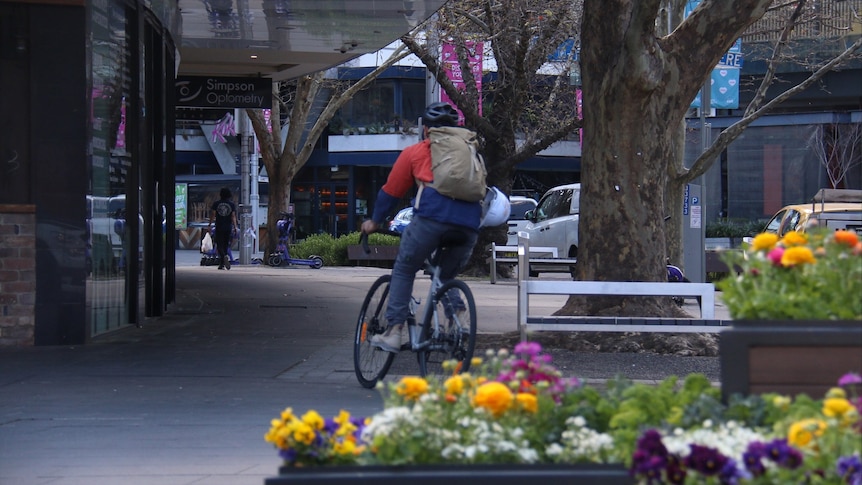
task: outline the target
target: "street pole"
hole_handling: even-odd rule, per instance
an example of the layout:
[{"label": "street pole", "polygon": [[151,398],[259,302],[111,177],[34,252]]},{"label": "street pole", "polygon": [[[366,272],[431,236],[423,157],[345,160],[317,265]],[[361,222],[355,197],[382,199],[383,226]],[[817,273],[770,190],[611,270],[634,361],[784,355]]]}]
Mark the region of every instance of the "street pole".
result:
[{"label": "street pole", "polygon": [[249,168],[253,150],[250,124],[250,120],[245,110],[240,108],[237,118],[236,118],[240,126],[241,148],[240,159],[241,183],[241,204],[239,212],[239,218],[240,226],[238,235],[240,256],[239,261],[241,265],[248,265],[251,260],[251,246],[248,242],[248,230],[251,226],[250,217],[250,212],[251,208],[249,204],[250,197],[249,190],[251,185],[250,180]]},{"label": "street pole", "polygon": [[258,231],[260,226],[259,215],[259,160],[257,148],[258,144],[253,131],[250,140],[252,144],[252,152],[249,159],[249,167],[251,178],[250,203],[252,212],[251,222],[253,223],[251,228],[253,237],[252,248],[252,253],[254,257],[258,257],[259,249],[259,244]]}]

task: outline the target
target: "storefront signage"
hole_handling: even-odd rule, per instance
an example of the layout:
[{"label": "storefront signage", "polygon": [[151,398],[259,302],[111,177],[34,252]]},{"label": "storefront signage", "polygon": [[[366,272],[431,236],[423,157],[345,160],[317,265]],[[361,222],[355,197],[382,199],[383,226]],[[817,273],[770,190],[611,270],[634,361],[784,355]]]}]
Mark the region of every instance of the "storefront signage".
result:
[{"label": "storefront signage", "polygon": [[206,77],[202,76],[181,76],[176,79],[176,105],[183,107],[214,108],[245,108],[272,109],[272,80],[263,78]]}]

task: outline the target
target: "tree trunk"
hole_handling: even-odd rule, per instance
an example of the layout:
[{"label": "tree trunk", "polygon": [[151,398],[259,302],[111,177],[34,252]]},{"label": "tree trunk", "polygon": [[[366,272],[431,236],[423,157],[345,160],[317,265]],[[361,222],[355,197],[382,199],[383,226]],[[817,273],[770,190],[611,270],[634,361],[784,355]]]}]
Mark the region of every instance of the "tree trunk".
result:
[{"label": "tree trunk", "polygon": [[[584,92],[584,134],[579,231],[578,277],[582,280],[617,281],[664,281],[666,253],[665,218],[668,205],[668,170],[677,155],[674,135],[693,97],[721,56],[744,29],[764,13],[771,0],[730,0],[704,3],[667,37],[656,33],[656,20],[661,2],[657,0],[585,0],[582,33],[581,67]],[[669,298],[624,298],[571,298],[558,313],[571,314],[637,316],[672,316],[676,309]]]}]

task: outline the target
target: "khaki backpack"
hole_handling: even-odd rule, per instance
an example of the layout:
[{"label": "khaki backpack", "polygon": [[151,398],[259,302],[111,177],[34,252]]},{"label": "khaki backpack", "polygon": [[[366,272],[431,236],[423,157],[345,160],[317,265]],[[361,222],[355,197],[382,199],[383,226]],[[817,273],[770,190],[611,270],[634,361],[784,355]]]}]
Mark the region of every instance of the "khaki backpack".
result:
[{"label": "khaki backpack", "polygon": [[471,202],[477,202],[484,199],[486,192],[486,168],[482,157],[478,150],[478,142],[476,133],[465,128],[457,127],[435,127],[429,129],[429,136],[431,151],[433,182],[426,184],[442,194],[455,199]]}]

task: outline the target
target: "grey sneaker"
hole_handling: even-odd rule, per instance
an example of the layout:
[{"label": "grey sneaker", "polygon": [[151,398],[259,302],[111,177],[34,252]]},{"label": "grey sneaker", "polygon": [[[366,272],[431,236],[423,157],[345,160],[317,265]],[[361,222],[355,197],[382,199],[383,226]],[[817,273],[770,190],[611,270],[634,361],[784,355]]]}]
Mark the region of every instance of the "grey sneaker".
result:
[{"label": "grey sneaker", "polygon": [[372,336],[369,341],[371,345],[379,348],[384,351],[395,353],[399,352],[402,344],[402,334],[403,324],[390,326],[388,328],[384,333]]},{"label": "grey sneaker", "polygon": [[231,266],[230,256],[226,255],[224,257],[224,265],[227,270],[230,270]]}]

